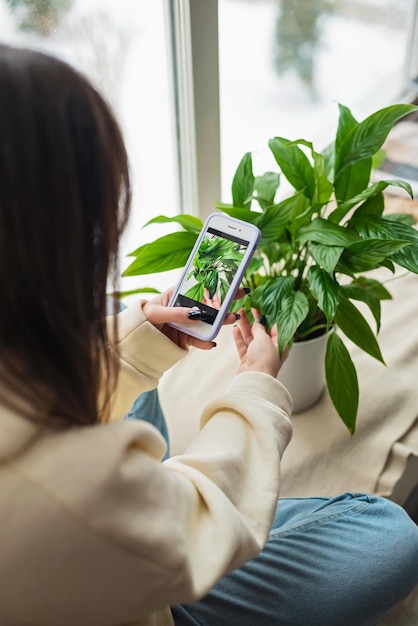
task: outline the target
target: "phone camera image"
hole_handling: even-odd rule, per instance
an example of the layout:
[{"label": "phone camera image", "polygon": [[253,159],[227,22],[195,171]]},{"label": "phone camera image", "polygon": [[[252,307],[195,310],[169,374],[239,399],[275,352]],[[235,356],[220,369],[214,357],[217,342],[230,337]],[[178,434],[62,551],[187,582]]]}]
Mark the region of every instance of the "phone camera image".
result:
[{"label": "phone camera image", "polygon": [[208,228],[193,258],[190,271],[186,274],[179,288],[177,297],[173,304],[174,306],[193,307],[200,311],[199,319],[209,324],[213,325],[227,293],[245,256],[249,242],[234,235],[225,233],[213,228]]}]

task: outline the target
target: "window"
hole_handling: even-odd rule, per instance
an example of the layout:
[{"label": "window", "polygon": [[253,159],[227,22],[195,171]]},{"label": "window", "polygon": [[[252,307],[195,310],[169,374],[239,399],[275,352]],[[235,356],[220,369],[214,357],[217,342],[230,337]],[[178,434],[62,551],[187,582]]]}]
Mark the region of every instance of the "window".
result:
[{"label": "window", "polygon": [[[172,120],[173,115],[164,7],[164,0],[79,0],[0,0],[0,37],[3,42],[40,49],[62,58],[86,74],[111,103],[121,124],[131,163],[133,183],[133,207],[131,220],[122,243],[121,253],[124,267],[129,263],[123,258],[140,244],[139,240],[153,237],[153,227],[140,236],[140,228],[148,220],[161,213],[173,215],[179,212],[177,186],[176,151]],[[134,288],[138,281],[126,278],[126,289]]]},{"label": "window", "polygon": [[255,167],[263,171],[269,167],[271,157],[266,148],[268,139],[276,134],[291,139],[303,138],[313,141],[317,148],[322,148],[336,127],[338,118],[337,102],[348,106],[359,121],[378,108],[404,99],[404,74],[410,7],[410,0],[219,0],[220,98],[221,124],[222,200],[230,202],[230,186],[233,174],[242,155],[248,151],[255,152]]}]

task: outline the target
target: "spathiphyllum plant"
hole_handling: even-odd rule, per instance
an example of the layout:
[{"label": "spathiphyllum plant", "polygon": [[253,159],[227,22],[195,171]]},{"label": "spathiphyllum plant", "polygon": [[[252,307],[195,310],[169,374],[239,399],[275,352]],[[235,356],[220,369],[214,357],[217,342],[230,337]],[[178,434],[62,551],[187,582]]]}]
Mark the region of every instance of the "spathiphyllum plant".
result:
[{"label": "spathiphyllum plant", "polygon": [[[372,357],[385,363],[377,339],[381,322],[381,301],[392,297],[384,284],[399,266],[406,272],[418,273],[418,233],[410,214],[384,214],[384,191],[389,185],[401,187],[412,197],[412,191],[408,182],[397,180],[371,182],[372,165],[382,154],[382,146],[389,132],[397,121],[418,108],[407,104],[397,104],[377,111],[359,123],[347,107],[340,105],[338,126],[334,141],[319,153],[309,141],[274,137],[267,142],[279,170],[254,175],[251,152],[245,153],[232,180],[232,204],[218,203],[216,209],[255,224],[261,230],[261,239],[243,283],[252,291],[235,306],[255,307],[265,315],[270,326],[277,322],[280,333],[278,349],[335,330],[329,334],[324,365],[328,392],[337,412],[351,433],[355,431],[359,399],[358,374],[343,339],[347,338]],[[198,218],[185,214],[172,218],[160,216],[148,223],[177,223],[182,229],[140,247],[131,254],[135,258],[123,275],[129,276],[160,272],[184,266],[202,225]],[[281,193],[280,182],[284,177],[293,189],[284,197]],[[370,309],[372,326],[360,310],[365,305]]]}]

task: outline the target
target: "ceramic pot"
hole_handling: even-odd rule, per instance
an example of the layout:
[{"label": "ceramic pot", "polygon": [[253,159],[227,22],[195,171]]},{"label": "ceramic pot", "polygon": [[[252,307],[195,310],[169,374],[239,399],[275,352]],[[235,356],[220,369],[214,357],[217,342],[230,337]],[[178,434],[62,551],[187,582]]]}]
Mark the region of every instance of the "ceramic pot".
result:
[{"label": "ceramic pot", "polygon": [[277,379],[284,384],[291,394],[293,401],[293,412],[298,413],[314,405],[320,398],[326,386],[324,359],[328,337],[333,332],[333,328],[329,333],[306,341],[294,343],[287,358],[280,371]]}]

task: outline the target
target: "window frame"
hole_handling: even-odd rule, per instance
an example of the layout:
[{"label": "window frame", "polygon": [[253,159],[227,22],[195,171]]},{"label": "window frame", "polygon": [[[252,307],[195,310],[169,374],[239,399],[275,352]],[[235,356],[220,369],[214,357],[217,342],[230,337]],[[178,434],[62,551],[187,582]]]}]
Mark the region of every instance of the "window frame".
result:
[{"label": "window frame", "polygon": [[182,213],[189,213],[204,219],[214,211],[214,203],[220,199],[221,187],[220,111],[219,92],[218,12],[218,0],[165,0],[167,34],[171,59],[172,77],[172,105],[177,146],[176,157],[177,162],[179,207]]}]

